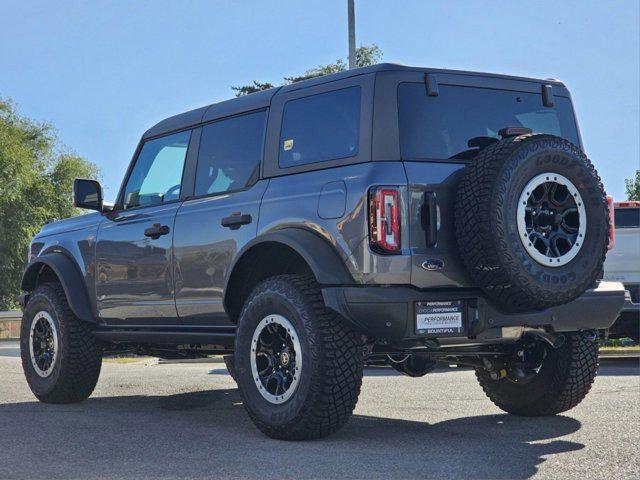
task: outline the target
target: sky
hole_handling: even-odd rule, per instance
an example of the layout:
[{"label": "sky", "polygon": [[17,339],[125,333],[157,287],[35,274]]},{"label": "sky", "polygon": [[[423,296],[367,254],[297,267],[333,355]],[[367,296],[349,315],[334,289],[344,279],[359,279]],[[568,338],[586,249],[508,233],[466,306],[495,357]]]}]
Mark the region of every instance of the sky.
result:
[{"label": "sky", "polygon": [[[114,200],[130,158],[144,130],[168,116],[234,96],[230,87],[255,80],[279,83],[282,77],[298,74],[312,67],[347,57],[347,0],[212,1],[62,1],[0,0],[3,22],[0,31],[0,96],[13,99],[23,115],[55,125],[60,139],[68,148],[100,166],[106,199]],[[639,0],[572,0],[508,1],[440,0],[404,1],[356,0],[356,44],[378,44],[384,53],[384,61],[420,66],[472,70],[563,80],[572,93],[585,148],[600,173],[608,193],[623,200],[625,182],[640,166],[639,80],[640,72],[639,29]]]}]

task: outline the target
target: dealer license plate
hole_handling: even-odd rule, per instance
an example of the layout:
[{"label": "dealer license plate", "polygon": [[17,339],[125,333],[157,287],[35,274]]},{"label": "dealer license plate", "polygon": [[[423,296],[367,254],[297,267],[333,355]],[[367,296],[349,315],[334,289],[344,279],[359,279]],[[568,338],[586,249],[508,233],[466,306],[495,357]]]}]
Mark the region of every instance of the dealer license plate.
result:
[{"label": "dealer license plate", "polygon": [[416,302],[416,333],[423,334],[438,336],[457,335],[464,333],[462,309],[462,301],[448,301]]}]

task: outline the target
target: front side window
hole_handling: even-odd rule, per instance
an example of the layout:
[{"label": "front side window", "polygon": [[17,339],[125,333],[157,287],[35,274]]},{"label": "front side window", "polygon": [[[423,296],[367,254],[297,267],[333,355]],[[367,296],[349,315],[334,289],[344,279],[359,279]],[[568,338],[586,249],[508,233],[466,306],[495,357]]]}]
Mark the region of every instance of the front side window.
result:
[{"label": "front side window", "polygon": [[356,156],[358,152],[360,119],[360,103],[361,89],[357,86],[288,101],[284,108],[280,142],[279,165],[284,168]]},{"label": "front side window", "polygon": [[400,146],[403,159],[454,159],[467,160],[473,158],[479,150],[477,143],[485,144],[499,138],[498,132],[504,127],[528,127],[534,132],[553,134],[580,145],[571,102],[567,97],[554,96],[554,107],[543,107],[542,94],[462,86],[439,85],[439,96],[427,96],[424,83],[401,83],[398,88]]},{"label": "front side window", "polygon": [[257,177],[262,156],[267,115],[265,111],[243,115],[216,122],[203,127],[196,173],[195,192],[196,196],[226,192],[245,188]]},{"label": "front side window", "polygon": [[139,154],[124,191],[124,209],[136,207],[156,205],[173,201],[179,198],[184,165],[191,132],[185,131],[145,142]]}]

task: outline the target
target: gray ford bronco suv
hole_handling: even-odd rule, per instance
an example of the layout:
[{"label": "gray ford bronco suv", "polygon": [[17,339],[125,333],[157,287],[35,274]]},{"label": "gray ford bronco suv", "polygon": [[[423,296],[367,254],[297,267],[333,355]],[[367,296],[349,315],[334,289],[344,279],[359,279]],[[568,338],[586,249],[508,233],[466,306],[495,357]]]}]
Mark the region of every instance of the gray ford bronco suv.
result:
[{"label": "gray ford bronco suv", "polygon": [[25,377],[38,400],[54,403],[78,402],[90,396],[98,380],[103,353],[131,351],[171,358],[223,354],[248,413],[261,432],[278,439],[310,439],[328,435],[343,426],[356,406],[366,359],[383,359],[400,373],[420,378],[441,361],[475,368],[478,381],[490,400],[508,413],[530,416],[552,415],[575,407],[586,395],[598,370],[597,332],[612,325],[625,300],[622,284],[599,281],[611,231],[607,201],[597,172],[583,152],[569,91],[558,81],[382,64],[300,82],[207,106],[165,119],[143,134],[114,205],[104,203],[99,183],[78,178],[74,186],[75,205],[96,212],[48,224],[33,238],[23,279],[21,349]]}]

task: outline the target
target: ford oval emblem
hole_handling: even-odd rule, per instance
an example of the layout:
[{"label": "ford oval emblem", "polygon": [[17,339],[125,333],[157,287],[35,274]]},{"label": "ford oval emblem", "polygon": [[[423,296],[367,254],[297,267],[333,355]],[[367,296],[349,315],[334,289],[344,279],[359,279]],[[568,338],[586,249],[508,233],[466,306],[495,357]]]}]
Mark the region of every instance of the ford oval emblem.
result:
[{"label": "ford oval emblem", "polygon": [[443,269],[444,267],[444,261],[439,259],[428,259],[423,262],[421,266],[426,270],[429,271],[438,271]]}]

